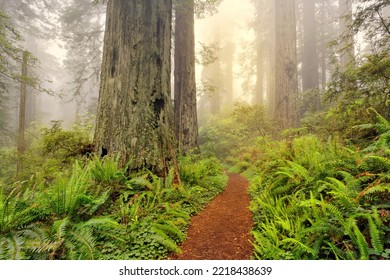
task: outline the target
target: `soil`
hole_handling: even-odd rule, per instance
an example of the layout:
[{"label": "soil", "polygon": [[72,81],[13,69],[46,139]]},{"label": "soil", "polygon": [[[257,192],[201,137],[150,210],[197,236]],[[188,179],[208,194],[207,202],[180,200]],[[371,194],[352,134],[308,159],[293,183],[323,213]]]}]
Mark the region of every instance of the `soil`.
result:
[{"label": "soil", "polygon": [[202,211],[192,218],[186,239],[180,247],[183,253],[177,255],[173,255],[168,259],[179,260],[250,260],[253,248],[251,244],[252,237],[250,233],[253,223],[251,214],[248,208],[250,200],[247,193],[248,181],[238,174],[229,174],[229,180],[226,189],[220,194]]}]

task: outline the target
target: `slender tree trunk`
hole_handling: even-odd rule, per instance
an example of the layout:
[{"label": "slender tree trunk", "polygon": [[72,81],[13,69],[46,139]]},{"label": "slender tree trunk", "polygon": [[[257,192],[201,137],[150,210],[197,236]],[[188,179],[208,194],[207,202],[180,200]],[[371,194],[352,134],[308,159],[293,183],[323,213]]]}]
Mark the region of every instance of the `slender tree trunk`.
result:
[{"label": "slender tree trunk", "polygon": [[276,46],[276,6],[274,2],[268,3],[269,7],[269,44],[267,44],[267,59],[266,61],[267,65],[266,70],[267,68],[267,98],[268,112],[269,118],[274,118],[276,114],[276,100],[275,102],[276,94],[276,74],[275,70],[276,70],[275,66],[276,60],[276,50],[275,52]]},{"label": "slender tree trunk", "polygon": [[347,68],[348,65],[354,61],[354,44],[353,35],[350,29],[350,25],[352,24],[352,0],[339,0],[339,25],[341,41],[340,60],[340,64],[342,72]]},{"label": "slender tree trunk", "polygon": [[196,92],[195,69],[195,49],[194,26],[194,0],[185,0],[176,3],[175,8],[175,59],[174,57],[175,64],[174,75],[175,79],[174,86],[174,100],[175,128],[176,138],[178,142],[178,147],[180,152],[185,154],[192,149],[198,148],[198,131],[197,108]]},{"label": "slender tree trunk", "polygon": [[276,76],[275,107],[274,119],[281,121],[282,127],[285,128],[292,127],[298,125],[299,120],[296,105],[298,97],[297,59],[296,36],[295,7],[295,0],[276,0],[276,51],[275,72]]},{"label": "slender tree trunk", "polygon": [[214,89],[212,93],[211,100],[211,104],[210,106],[211,110],[211,114],[217,114],[220,112],[221,106],[221,90],[222,86],[221,79],[221,65],[219,57],[215,62],[210,65],[209,65],[212,75],[212,80]]},{"label": "slender tree trunk", "polygon": [[222,58],[224,62],[225,68],[224,82],[225,86],[224,101],[224,105],[228,106],[228,107],[233,105],[233,98],[234,100],[233,91],[233,69],[234,49],[234,45],[232,42],[228,41],[223,48],[223,54]]},{"label": "slender tree trunk", "polygon": [[326,57],[327,51],[327,46],[325,28],[326,17],[325,14],[326,14],[325,9],[325,4],[322,0],[320,10],[320,44],[321,64],[321,89],[325,91],[327,79],[327,61]]},{"label": "slender tree trunk", "polygon": [[171,28],[172,6],[171,0],[109,0],[107,4],[106,27],[101,74],[101,81],[95,135],[95,147],[98,154],[103,156],[107,154],[120,156],[120,165],[124,166],[129,163],[129,169],[136,170],[147,168],[161,175],[165,175],[169,167],[170,162],[175,160],[176,154],[175,142],[173,130],[173,111],[170,94],[171,54]]},{"label": "slender tree trunk", "polygon": [[29,53],[26,51],[24,51],[23,54],[21,77],[20,95],[19,110],[19,116],[18,139],[18,144],[17,148],[18,152],[17,166],[16,175],[17,179],[20,179],[21,175],[23,172],[23,156],[25,152],[26,146],[25,141],[25,137],[24,132],[25,134],[26,112],[26,105],[27,83],[27,69]]},{"label": "slender tree trunk", "polygon": [[260,38],[257,38],[256,47],[257,51],[256,52],[256,82],[254,103],[259,105],[263,105],[264,103],[264,69],[264,63],[265,59],[264,54],[264,45],[260,43]]}]

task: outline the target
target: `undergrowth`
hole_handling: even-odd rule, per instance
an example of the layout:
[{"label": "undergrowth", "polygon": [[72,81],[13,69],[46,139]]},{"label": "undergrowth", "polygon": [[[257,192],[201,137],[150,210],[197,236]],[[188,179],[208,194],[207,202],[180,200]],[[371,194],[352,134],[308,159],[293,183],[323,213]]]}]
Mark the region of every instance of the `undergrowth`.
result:
[{"label": "undergrowth", "polygon": [[[362,141],[348,141],[329,135],[325,139],[298,129],[279,136],[272,132],[264,134],[245,123],[245,116],[250,115],[247,111],[257,111],[257,107],[249,107],[242,116],[237,119],[237,114],[242,114],[243,110],[237,110],[228,118],[214,118],[200,131],[206,142],[203,148],[210,154],[218,155],[230,172],[241,173],[250,180],[251,209],[254,221],[253,234],[253,259],[333,259],[353,260],[358,259],[390,259],[390,125],[388,121],[371,108],[377,117],[377,122],[373,124],[359,124],[350,129],[361,135],[376,135],[376,137]],[[347,147],[346,143],[356,143]],[[245,132],[251,130],[251,136]]]},{"label": "undergrowth", "polygon": [[[362,150],[357,148],[348,148],[333,140],[324,142],[312,135],[302,136],[292,140],[274,141],[261,141],[261,145],[249,148],[253,161],[248,169],[239,169],[250,178],[250,194],[252,198],[251,208],[255,223],[253,230],[254,240],[254,259],[340,259],[344,260],[365,259],[390,259],[390,160],[389,156],[390,146],[387,140],[390,127],[388,122],[380,118],[382,131],[380,137],[368,147]],[[254,156],[252,149],[257,151]]]},{"label": "undergrowth", "polygon": [[[180,252],[179,244],[184,240],[190,217],[205,206],[208,202],[226,186],[227,178],[218,160],[200,155],[194,155],[181,158],[179,163],[180,183],[175,182],[173,167],[166,178],[161,178],[147,170],[129,174],[126,168],[119,168],[117,158],[107,157],[101,159],[91,154],[87,157],[80,154],[80,149],[88,144],[87,138],[76,137],[75,131],[66,132],[56,124],[50,129],[46,129],[41,142],[37,141],[27,153],[25,160],[37,164],[32,168],[26,168],[23,180],[12,183],[11,176],[0,183],[0,259],[162,259],[172,252]],[[61,150],[59,139],[65,135],[73,148]],[[38,160],[40,152],[43,158]],[[50,167],[45,161],[51,162]]]}]

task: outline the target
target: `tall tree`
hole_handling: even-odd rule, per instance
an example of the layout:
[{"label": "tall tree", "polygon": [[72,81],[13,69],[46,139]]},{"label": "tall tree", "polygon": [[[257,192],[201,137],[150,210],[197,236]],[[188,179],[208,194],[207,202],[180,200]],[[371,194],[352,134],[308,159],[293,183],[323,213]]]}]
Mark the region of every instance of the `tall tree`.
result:
[{"label": "tall tree", "polygon": [[320,87],[319,86],[319,64],[317,50],[316,25],[316,12],[315,1],[311,0],[303,0],[303,42],[302,65],[302,87],[303,91]]},{"label": "tall tree", "polygon": [[221,61],[224,66],[223,76],[224,84],[223,105],[230,107],[233,105],[234,96],[233,87],[234,74],[233,70],[234,58],[234,51],[235,47],[233,42],[229,40],[225,41],[221,51]]},{"label": "tall tree", "polygon": [[222,77],[221,68],[220,52],[220,48],[218,47],[219,52],[215,61],[206,67],[207,69],[205,73],[207,73],[208,79],[212,89],[210,101],[210,106],[211,114],[216,114],[220,113],[221,107],[221,102],[222,86],[223,88],[221,77]]},{"label": "tall tree", "polygon": [[95,4],[90,0],[71,0],[67,6],[63,9],[61,17],[61,38],[65,43],[66,57],[64,61],[64,65],[69,73],[69,92],[65,99],[73,101],[76,106],[76,116],[86,111],[95,114],[97,109],[97,100],[99,89],[100,68],[102,61],[102,51],[104,32],[104,21],[106,9],[106,5],[100,2]]},{"label": "tall tree", "polygon": [[298,91],[297,66],[296,32],[295,11],[295,0],[275,0],[276,30],[276,45],[275,49],[276,53],[275,70],[276,83],[275,98],[272,108],[273,115],[275,119],[280,120],[283,128],[291,127],[297,125],[299,120],[296,106]]},{"label": "tall tree", "polygon": [[18,140],[18,144],[17,148],[18,152],[17,168],[16,172],[18,180],[19,179],[23,170],[23,156],[26,148],[25,139],[26,112],[26,107],[27,85],[27,69],[29,57],[30,54],[26,51],[23,52],[22,67],[21,76],[20,91],[19,114]]},{"label": "tall tree", "polygon": [[267,60],[270,58],[268,52],[268,48],[272,42],[269,38],[272,31],[269,25],[270,17],[269,8],[270,8],[264,0],[260,1],[253,1],[255,8],[256,14],[255,23],[255,27],[254,27],[256,39],[255,38],[256,60],[256,82],[254,96],[254,103],[256,104],[263,105],[265,97],[265,86],[266,80],[265,80],[268,69],[266,68]]},{"label": "tall tree", "polygon": [[195,69],[195,47],[194,24],[194,0],[185,0],[176,2],[175,7],[175,47],[174,60],[175,64],[174,71],[174,109],[175,131],[179,152],[186,153],[190,150],[198,147],[198,129],[196,92]]},{"label": "tall tree", "polygon": [[332,0],[333,1],[325,0],[317,0],[317,14],[316,18],[317,23],[318,49],[319,62],[320,74],[320,81],[321,89],[325,89],[330,76],[333,71],[332,69],[333,65],[331,62],[334,56],[337,52],[337,49],[334,43],[330,43],[335,41],[339,35],[338,16],[338,1]]},{"label": "tall tree", "polygon": [[176,155],[173,127],[173,110],[170,97],[171,49],[171,34],[172,0],[109,0],[107,4],[106,25],[101,73],[100,91],[95,134],[95,147],[98,154],[120,155],[120,164],[123,166],[129,163],[129,169],[137,169],[148,168],[160,174],[165,174],[169,166],[169,161],[174,159]]},{"label": "tall tree", "polygon": [[353,62],[354,58],[354,45],[353,34],[351,29],[352,21],[352,0],[339,0],[339,25],[341,41],[340,60],[340,65],[342,70],[345,70],[349,63]]},{"label": "tall tree", "polygon": [[8,16],[0,8],[0,50],[1,48],[0,57],[0,127],[0,142],[6,142],[5,133],[9,128],[9,124],[10,112],[8,104],[9,93],[12,89],[12,85],[18,80],[19,74],[17,71],[20,60],[20,56],[21,50],[17,46],[20,36],[18,32],[15,29]]}]

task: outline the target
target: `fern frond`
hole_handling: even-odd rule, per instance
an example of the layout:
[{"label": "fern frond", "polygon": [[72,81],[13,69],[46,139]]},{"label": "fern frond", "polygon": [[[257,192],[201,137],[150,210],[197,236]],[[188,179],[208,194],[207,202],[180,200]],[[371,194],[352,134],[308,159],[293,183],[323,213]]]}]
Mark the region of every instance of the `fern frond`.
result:
[{"label": "fern frond", "polygon": [[0,244],[2,248],[4,259],[13,260],[18,260],[22,259],[22,248],[24,243],[24,239],[21,235],[20,233],[16,232],[14,233],[10,233],[0,238]]},{"label": "fern frond", "polygon": [[338,247],[334,244],[328,241],[325,241],[325,245],[326,243],[329,247],[329,248],[333,254],[337,261],[338,260],[344,260],[346,259],[346,255],[345,252]]},{"label": "fern frond", "polygon": [[55,233],[56,238],[57,240],[61,239],[65,236],[67,229],[68,225],[69,227],[70,222],[68,218],[63,218],[65,219],[55,221],[53,224],[53,229]]},{"label": "fern frond", "polygon": [[180,248],[173,239],[168,236],[165,232],[159,229],[154,226],[152,226],[152,229],[155,234],[153,236],[154,240],[162,245],[171,251],[175,253],[181,253],[182,251]]},{"label": "fern frond", "polygon": [[364,236],[356,224],[357,223],[352,223],[352,228],[356,238],[356,242],[359,249],[360,255],[360,259],[364,260],[368,260],[369,258],[369,247],[366,240]]},{"label": "fern frond", "polygon": [[304,244],[300,241],[294,238],[284,238],[280,243],[280,244],[284,244],[288,243],[293,244],[297,246],[305,252],[311,254],[313,256],[317,255],[316,254],[316,251],[308,246]]},{"label": "fern frond", "polygon": [[81,228],[76,228],[76,230],[69,231],[69,233],[72,237],[72,243],[76,243],[78,244],[77,249],[77,253],[79,254],[80,258],[87,259],[94,259],[95,241],[95,239],[91,233],[91,232],[84,230]]},{"label": "fern frond", "polygon": [[383,193],[387,192],[390,193],[390,187],[389,185],[381,184],[380,185],[370,186],[369,186],[364,189],[359,193],[359,197],[363,197],[370,194]]},{"label": "fern frond", "polygon": [[371,244],[376,252],[381,253],[383,250],[384,249],[383,244],[380,237],[380,232],[377,227],[375,223],[371,217],[369,215],[368,217],[369,229],[371,241]]},{"label": "fern frond", "polygon": [[183,241],[185,237],[185,234],[171,221],[160,221],[160,223],[153,223],[152,229],[157,229],[164,232],[165,233],[170,236],[178,238],[178,240]]}]

